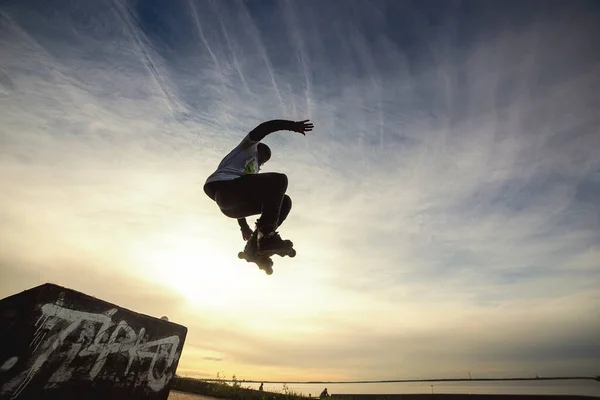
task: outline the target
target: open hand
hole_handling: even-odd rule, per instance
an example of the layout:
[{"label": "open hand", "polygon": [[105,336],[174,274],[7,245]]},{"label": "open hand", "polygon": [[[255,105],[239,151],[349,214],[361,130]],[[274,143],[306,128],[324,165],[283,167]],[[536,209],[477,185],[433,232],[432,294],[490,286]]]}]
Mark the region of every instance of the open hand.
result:
[{"label": "open hand", "polygon": [[313,130],[314,126],[309,120],[304,120],[302,121],[294,122],[294,127],[291,129],[295,132],[301,133],[301,134],[305,135],[305,133]]}]

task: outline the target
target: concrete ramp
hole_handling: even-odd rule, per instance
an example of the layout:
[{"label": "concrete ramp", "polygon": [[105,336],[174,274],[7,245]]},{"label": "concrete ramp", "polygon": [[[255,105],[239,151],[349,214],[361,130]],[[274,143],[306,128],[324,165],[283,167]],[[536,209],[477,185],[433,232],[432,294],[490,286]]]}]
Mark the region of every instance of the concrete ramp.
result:
[{"label": "concrete ramp", "polygon": [[46,284],[0,300],[0,399],[163,399],[167,399],[171,382],[174,377],[188,328],[164,320],[136,313],[115,305],[78,292],[51,284]]}]

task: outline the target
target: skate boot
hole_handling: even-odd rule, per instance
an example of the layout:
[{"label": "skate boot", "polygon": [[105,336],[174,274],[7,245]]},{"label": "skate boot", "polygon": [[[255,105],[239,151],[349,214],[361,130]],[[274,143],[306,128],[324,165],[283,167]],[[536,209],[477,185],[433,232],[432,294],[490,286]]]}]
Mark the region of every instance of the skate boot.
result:
[{"label": "skate boot", "polygon": [[250,238],[247,242],[245,246],[243,251],[238,253],[238,258],[244,259],[248,262],[254,263],[269,276],[273,273],[273,262],[268,255],[257,255],[257,240],[258,232],[259,231],[255,230]]},{"label": "skate boot", "polygon": [[278,233],[274,230],[266,234],[257,229],[258,233],[257,240],[258,247],[257,254],[261,256],[270,256],[274,255],[294,257],[297,254],[293,248],[293,243],[289,240],[283,240]]},{"label": "skate boot", "polygon": [[251,236],[247,242],[244,248],[244,252],[245,252],[251,256],[256,255],[258,248],[258,230],[255,229]]}]

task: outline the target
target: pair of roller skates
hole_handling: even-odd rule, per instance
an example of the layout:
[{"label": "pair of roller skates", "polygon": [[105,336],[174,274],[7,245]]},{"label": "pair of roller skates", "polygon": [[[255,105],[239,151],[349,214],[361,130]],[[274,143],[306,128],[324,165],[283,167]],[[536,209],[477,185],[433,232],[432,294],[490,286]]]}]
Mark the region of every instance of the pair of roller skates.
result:
[{"label": "pair of roller skates", "polygon": [[253,262],[268,275],[273,274],[273,262],[271,258],[273,255],[295,257],[296,252],[293,248],[293,243],[289,240],[282,240],[276,232],[273,233],[260,239],[258,237],[258,229],[255,230],[246,244],[243,251],[238,253],[238,258],[244,259],[248,262]]}]

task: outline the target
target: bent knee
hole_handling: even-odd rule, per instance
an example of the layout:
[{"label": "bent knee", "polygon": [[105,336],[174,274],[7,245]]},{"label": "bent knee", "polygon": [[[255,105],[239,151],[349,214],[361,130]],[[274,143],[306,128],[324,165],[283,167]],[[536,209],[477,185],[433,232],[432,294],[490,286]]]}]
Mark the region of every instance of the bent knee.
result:
[{"label": "bent knee", "polygon": [[271,173],[270,179],[272,180],[272,184],[277,187],[281,188],[285,191],[287,189],[288,183],[288,176],[282,173]]},{"label": "bent knee", "polygon": [[292,201],[290,197],[286,194],[283,199],[282,202],[281,209],[290,210],[292,207]]}]

